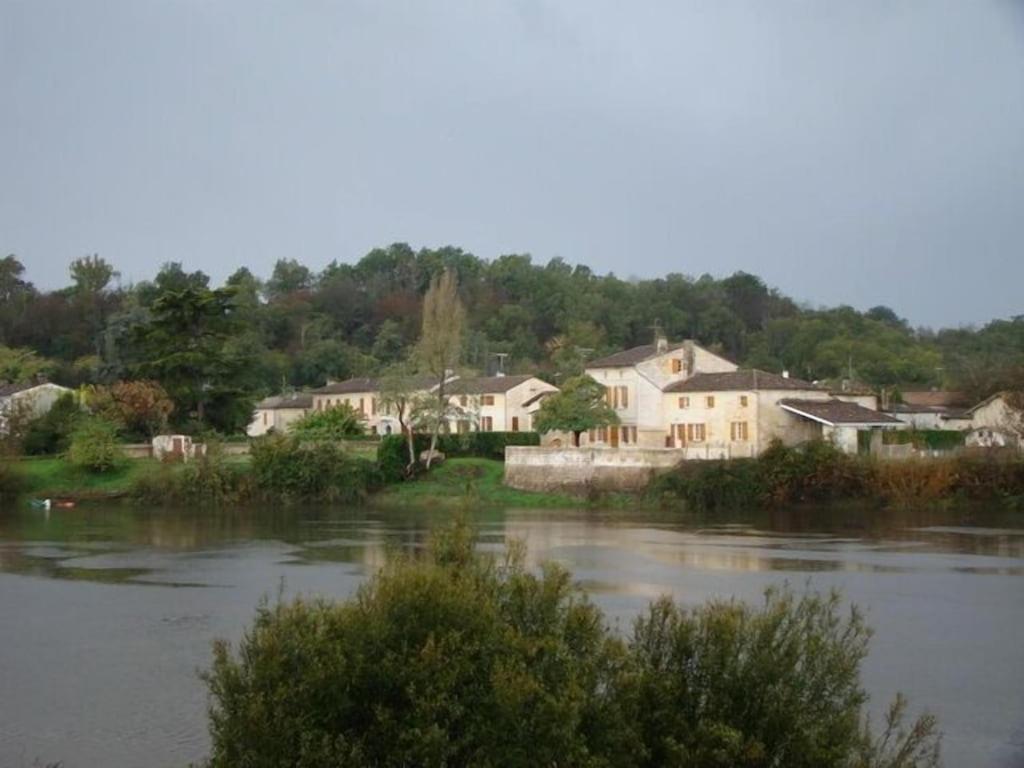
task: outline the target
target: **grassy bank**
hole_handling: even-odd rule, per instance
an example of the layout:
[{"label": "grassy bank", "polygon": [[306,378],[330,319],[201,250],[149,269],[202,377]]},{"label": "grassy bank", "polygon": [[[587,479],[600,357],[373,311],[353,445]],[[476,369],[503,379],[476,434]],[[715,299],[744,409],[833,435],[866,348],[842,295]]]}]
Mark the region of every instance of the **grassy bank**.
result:
[{"label": "grassy bank", "polygon": [[446,461],[420,476],[416,480],[389,485],[373,497],[374,504],[385,506],[448,508],[456,509],[468,503],[499,507],[565,508],[584,506],[580,499],[565,495],[521,491],[507,487],[502,483],[504,468],[503,462],[491,459],[473,458],[454,458]]},{"label": "grassy bank", "polygon": [[61,458],[40,458],[22,460],[16,465],[23,479],[23,492],[30,497],[72,497],[76,499],[113,497],[127,495],[141,478],[158,470],[160,465],[154,460],[130,460],[107,472],[93,473],[75,467]]}]

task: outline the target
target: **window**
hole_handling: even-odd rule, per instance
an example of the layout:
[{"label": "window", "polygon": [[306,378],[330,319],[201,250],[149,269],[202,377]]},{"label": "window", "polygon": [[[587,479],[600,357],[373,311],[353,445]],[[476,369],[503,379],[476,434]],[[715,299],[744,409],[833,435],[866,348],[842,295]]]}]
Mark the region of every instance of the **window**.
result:
[{"label": "window", "polygon": [[263,420],[263,425],[266,426],[268,421],[268,416],[267,412],[264,412],[262,422]]},{"label": "window", "polygon": [[465,407],[467,406],[468,400],[467,396],[462,394],[459,398],[459,402],[460,406]]},{"label": "window", "polygon": [[483,395],[481,401],[483,406],[493,406],[495,403],[495,399],[493,395]]},{"label": "window", "polygon": [[461,434],[469,433],[470,423],[468,420],[459,420],[457,424],[457,431]]},{"label": "window", "polygon": [[715,397],[710,395],[706,397],[706,408],[715,408]]},{"label": "window", "polygon": [[687,442],[704,442],[706,438],[706,431],[705,424],[701,423],[697,424],[686,424],[686,438]]},{"label": "window", "polygon": [[690,404],[690,398],[687,396],[682,396],[678,398],[678,408],[683,409],[689,408]]},{"label": "window", "polygon": [[480,430],[488,432],[493,431],[493,418],[489,416],[485,416],[481,417],[480,426]]},{"label": "window", "polygon": [[511,432],[519,432],[519,419],[517,416],[513,416],[511,420]]},{"label": "window", "polygon": [[378,402],[376,398],[371,398],[371,415],[376,415],[377,413]]},{"label": "window", "polygon": [[680,373],[682,370],[682,360],[678,358],[673,358],[671,361],[671,367],[672,373]]},{"label": "window", "polygon": [[628,397],[628,386],[615,386],[613,387],[606,387],[606,400],[609,405],[616,409],[624,408],[628,407],[629,398]]},{"label": "window", "polygon": [[365,399],[363,398],[359,398],[359,410],[361,414],[365,415]]},{"label": "window", "polygon": [[730,436],[732,441],[737,441],[744,442],[748,441],[748,422],[731,422],[731,432]]},{"label": "window", "polygon": [[598,442],[607,442],[607,437],[608,431],[606,427],[600,427],[598,430]]},{"label": "window", "polygon": [[748,396],[746,395],[741,395],[740,398],[740,406],[743,407],[747,407],[748,405]]}]

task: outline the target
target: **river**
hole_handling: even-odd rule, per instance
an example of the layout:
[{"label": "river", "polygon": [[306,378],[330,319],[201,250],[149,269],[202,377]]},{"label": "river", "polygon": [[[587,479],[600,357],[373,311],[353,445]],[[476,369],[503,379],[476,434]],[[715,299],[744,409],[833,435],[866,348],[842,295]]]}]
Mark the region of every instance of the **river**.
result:
[{"label": "river", "polygon": [[[207,753],[206,694],[197,672],[208,665],[213,638],[239,638],[261,597],[302,593],[345,597],[383,562],[390,548],[420,548],[441,514],[354,509],[203,513],[141,509],[121,505],[70,510],[0,512],[0,766],[17,768],[61,761],[64,768],[182,767]],[[845,597],[864,608],[876,632],[863,673],[876,712],[899,690],[909,695],[914,710],[927,706],[941,718],[946,766],[1024,767],[1024,515],[993,511],[868,512],[851,510],[808,510],[707,519],[642,512],[506,510],[477,513],[483,546],[496,548],[509,536],[526,540],[532,560],[554,559],[568,566],[613,620],[625,626],[650,599],[667,592],[686,605],[721,596],[756,601],[767,586],[787,581],[798,590],[840,588]]]}]

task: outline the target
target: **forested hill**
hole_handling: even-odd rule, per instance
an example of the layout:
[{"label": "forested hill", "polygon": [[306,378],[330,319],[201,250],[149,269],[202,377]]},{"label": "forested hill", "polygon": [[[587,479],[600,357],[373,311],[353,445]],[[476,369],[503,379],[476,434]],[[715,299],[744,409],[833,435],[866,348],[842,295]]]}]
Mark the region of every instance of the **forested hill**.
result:
[{"label": "forested hill", "polygon": [[179,263],[165,264],[152,281],[118,289],[115,267],[98,257],[81,258],[70,265],[68,287],[52,292],[39,291],[26,281],[23,265],[12,255],[0,262],[0,382],[40,370],[69,385],[131,376],[147,356],[173,352],[175,333],[190,334],[188,323],[168,324],[159,331],[166,351],[139,343],[139,328],[145,327],[163,296],[189,288],[213,302],[204,308],[164,306],[170,316],[223,305],[232,318],[212,335],[224,359],[235,361],[239,386],[250,395],[321,384],[327,379],[367,374],[407,357],[419,333],[421,300],[432,276],[449,266],[457,272],[469,323],[465,365],[480,370],[494,369],[495,353],[507,353],[506,371],[537,371],[554,379],[579,369],[582,359],[651,341],[656,325],[671,339],[692,338],[745,365],[816,379],[852,376],[871,385],[910,388],[952,385],[979,396],[1003,385],[1024,366],[1024,317],[994,321],[981,329],[914,330],[891,309],[880,306],[862,313],[846,306],[819,310],[800,305],[750,274],[738,273],[723,279],[672,274],[657,279],[628,281],[555,259],[539,265],[526,255],[508,255],[487,261],[455,247],[415,251],[403,243],[373,250],[355,264],[332,263],[319,274],[293,260],[280,260],[266,281],[243,268],[233,274],[219,292],[202,271],[186,272]]}]

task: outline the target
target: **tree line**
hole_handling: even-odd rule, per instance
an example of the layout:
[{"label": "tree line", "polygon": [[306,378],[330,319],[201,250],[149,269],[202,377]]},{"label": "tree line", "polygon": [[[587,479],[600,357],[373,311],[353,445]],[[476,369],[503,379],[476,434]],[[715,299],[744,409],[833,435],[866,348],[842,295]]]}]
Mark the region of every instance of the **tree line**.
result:
[{"label": "tree line", "polygon": [[459,358],[468,369],[492,373],[500,356],[507,372],[532,372],[557,384],[579,373],[588,358],[651,341],[656,327],[672,339],[691,338],[741,364],[813,380],[851,378],[877,388],[953,387],[977,399],[1020,380],[1024,364],[1024,316],[994,321],[983,327],[936,330],[913,327],[890,308],[880,306],[861,312],[847,306],[816,308],[800,304],[743,271],[722,279],[673,273],[657,279],[627,280],[555,258],[543,265],[520,253],[487,260],[455,247],[416,250],[400,243],[372,250],[354,264],[334,262],[318,273],[293,259],[280,259],[265,280],[243,267],[218,286],[202,271],[188,271],[178,261],[163,265],[152,280],[121,286],[116,267],[97,254],[77,259],[69,265],[69,286],[53,291],[39,290],[26,279],[24,265],[13,255],[0,259],[0,382],[46,375],[64,384],[107,384],[132,378],[158,381],[175,401],[174,422],[192,421],[232,432],[247,421],[254,398],[288,389],[320,386],[328,380],[375,374],[412,357],[421,332],[424,298],[432,281],[448,269],[456,276],[466,321]]}]

